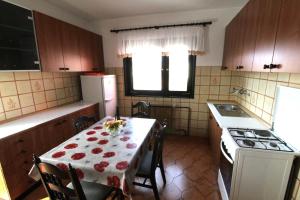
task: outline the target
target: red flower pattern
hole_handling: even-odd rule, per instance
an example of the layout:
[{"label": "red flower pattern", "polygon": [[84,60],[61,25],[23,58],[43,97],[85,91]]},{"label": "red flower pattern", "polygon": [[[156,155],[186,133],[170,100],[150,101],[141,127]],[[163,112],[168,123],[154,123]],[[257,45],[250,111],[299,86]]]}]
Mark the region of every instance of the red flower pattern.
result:
[{"label": "red flower pattern", "polygon": [[109,141],[105,139],[101,140],[97,143],[103,145],[108,143]]},{"label": "red flower pattern", "polygon": [[70,157],[74,160],[79,160],[85,157],[85,153],[76,153],[74,154]]},{"label": "red flower pattern", "polygon": [[55,165],[57,166],[57,167],[64,171],[67,171],[68,170],[68,166],[66,164],[62,163],[59,163]]},{"label": "red flower pattern", "polygon": [[127,141],[131,138],[127,136],[123,136],[125,137],[120,138],[120,140],[125,142],[126,141]]},{"label": "red flower pattern", "polygon": [[98,154],[102,152],[103,150],[100,148],[95,148],[90,151],[94,154]]},{"label": "red flower pattern", "polygon": [[57,152],[53,154],[52,153],[52,158],[57,158],[61,157],[65,155],[65,151],[60,151],[58,152]]},{"label": "red flower pattern", "polygon": [[73,143],[67,145],[63,148],[68,149],[73,149],[79,146],[77,145],[79,144]]},{"label": "red flower pattern", "polygon": [[89,141],[91,142],[92,141],[95,141],[99,139],[96,137],[90,137],[86,140]]},{"label": "red flower pattern", "polygon": [[89,135],[92,135],[96,133],[96,131],[90,131],[85,134]]},{"label": "red flower pattern", "polygon": [[128,162],[126,161],[120,161],[122,162],[118,162],[116,165],[116,169],[121,170],[127,169],[128,167]]},{"label": "red flower pattern", "polygon": [[108,136],[110,134],[107,132],[102,132],[101,135],[104,136]]},{"label": "red flower pattern", "polygon": [[105,161],[101,161],[101,162],[94,165],[94,169],[99,172],[103,172],[105,169],[109,164],[109,163]]},{"label": "red flower pattern", "polygon": [[126,148],[131,149],[133,149],[137,147],[137,144],[135,143],[128,143],[126,146]]},{"label": "red flower pattern", "polygon": [[95,130],[99,130],[103,128],[102,126],[98,126],[94,127]]},{"label": "red flower pattern", "polygon": [[76,169],[75,170],[77,175],[79,179],[83,179],[84,178],[84,174],[82,170],[78,168]]},{"label": "red flower pattern", "polygon": [[115,152],[108,152],[104,153],[103,157],[106,158],[115,156]]},{"label": "red flower pattern", "polygon": [[108,176],[107,179],[107,184],[110,186],[114,186],[112,187],[119,188],[120,186],[120,180],[118,176]]}]

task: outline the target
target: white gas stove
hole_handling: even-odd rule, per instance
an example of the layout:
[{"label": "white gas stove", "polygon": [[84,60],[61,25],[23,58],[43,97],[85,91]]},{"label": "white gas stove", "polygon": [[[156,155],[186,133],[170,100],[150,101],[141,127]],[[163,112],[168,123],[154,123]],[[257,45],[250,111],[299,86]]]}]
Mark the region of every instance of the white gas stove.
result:
[{"label": "white gas stove", "polygon": [[[298,89],[284,87],[281,86],[277,88],[276,104],[274,116],[274,131],[267,130],[240,128],[224,128],[222,134],[220,147],[221,151],[220,168],[218,179],[221,194],[223,200],[272,200],[283,200],[285,197],[292,167],[295,156],[300,155],[300,134],[293,130],[298,130],[296,120],[290,118],[291,116],[300,115],[300,90]],[[291,124],[290,121],[294,121],[295,124]],[[294,98],[290,99],[292,93]]]}]

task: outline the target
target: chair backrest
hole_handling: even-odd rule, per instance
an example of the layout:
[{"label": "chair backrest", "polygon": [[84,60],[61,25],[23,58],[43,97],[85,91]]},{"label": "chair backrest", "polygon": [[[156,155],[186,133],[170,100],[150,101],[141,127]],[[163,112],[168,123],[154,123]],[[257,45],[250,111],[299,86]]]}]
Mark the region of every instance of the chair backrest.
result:
[{"label": "chair backrest", "polygon": [[[132,104],[131,109],[131,115],[132,117],[149,118],[150,116],[150,103],[146,103],[145,101],[140,101],[135,104]],[[137,110],[136,111],[136,112],[133,111]]]},{"label": "chair backrest", "polygon": [[[68,171],[64,171],[53,165],[48,163],[42,162],[41,161],[38,157],[34,156],[34,164],[38,171],[42,182],[45,189],[48,195],[51,200],[86,200],[83,190],[80,184],[80,182],[77,176],[75,171],[69,163],[69,169]],[[64,182],[72,182],[72,184],[74,189],[65,186]]]},{"label": "chair backrest", "polygon": [[92,116],[81,116],[75,120],[74,125],[76,132],[77,133],[78,133],[84,130],[93,124],[97,122],[96,117]]},{"label": "chair backrest", "polygon": [[153,155],[151,163],[151,170],[154,174],[156,169],[156,168],[161,160],[162,158],[162,154],[164,142],[164,138],[166,126],[164,123],[159,130],[160,131],[154,132],[154,138],[155,138],[153,151]]}]

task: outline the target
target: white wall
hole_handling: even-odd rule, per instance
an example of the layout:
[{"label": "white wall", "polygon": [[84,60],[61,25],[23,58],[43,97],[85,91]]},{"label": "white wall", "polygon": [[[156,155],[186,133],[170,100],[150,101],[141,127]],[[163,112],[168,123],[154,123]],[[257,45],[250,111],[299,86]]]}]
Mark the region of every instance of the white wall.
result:
[{"label": "white wall", "polygon": [[64,21],[78,26],[87,29],[92,30],[89,25],[87,21],[82,19],[74,14],[66,11],[58,7],[51,4],[44,0],[5,0],[8,2],[33,10],[39,11],[50,16],[60,19]]},{"label": "white wall", "polygon": [[221,66],[223,53],[224,36],[226,26],[237,13],[241,8],[228,8],[224,9],[216,9],[200,10],[184,12],[166,13],[162,14],[146,15],[133,17],[121,18],[98,21],[91,23],[91,24],[95,29],[98,32],[103,36],[104,53],[105,61],[105,67],[122,67],[122,60],[117,57],[117,52],[116,33],[110,33],[110,30],[114,28],[126,28],[144,26],[157,25],[182,23],[202,21],[213,20],[213,24],[210,26],[209,35],[209,49],[206,55],[197,57],[197,66]]}]

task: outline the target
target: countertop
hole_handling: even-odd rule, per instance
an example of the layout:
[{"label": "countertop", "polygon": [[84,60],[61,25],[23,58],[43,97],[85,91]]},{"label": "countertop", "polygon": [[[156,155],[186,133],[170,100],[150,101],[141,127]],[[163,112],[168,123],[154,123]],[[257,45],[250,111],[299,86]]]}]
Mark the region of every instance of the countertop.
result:
[{"label": "countertop", "polygon": [[[227,127],[236,128],[240,128],[259,129],[268,129],[270,128],[267,124],[262,121],[258,119],[248,110],[242,106],[234,102],[230,101],[208,101],[207,103],[210,110],[221,128],[229,128]],[[220,115],[220,114],[217,110],[213,104],[215,104],[215,103],[219,104],[223,104],[228,103],[239,105],[242,109],[250,115],[250,117],[229,117]]]},{"label": "countertop", "polygon": [[39,112],[8,122],[0,125],[0,139],[2,139],[9,136],[26,130],[47,122],[55,119],[72,113],[93,105],[97,103],[89,103],[77,102],[75,103],[70,104],[63,106],[54,108]]}]

